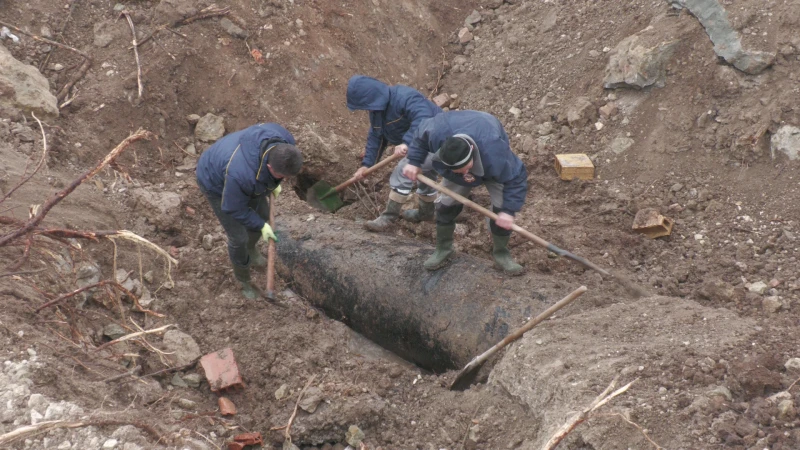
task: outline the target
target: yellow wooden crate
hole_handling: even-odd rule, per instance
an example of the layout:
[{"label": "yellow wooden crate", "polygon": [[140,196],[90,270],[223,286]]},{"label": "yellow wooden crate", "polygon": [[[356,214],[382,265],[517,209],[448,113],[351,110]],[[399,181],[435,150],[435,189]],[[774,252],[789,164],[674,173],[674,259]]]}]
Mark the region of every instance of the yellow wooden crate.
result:
[{"label": "yellow wooden crate", "polygon": [[555,156],[555,168],[557,173],[562,180],[572,180],[574,177],[582,180],[589,180],[594,178],[594,166],[590,158],[585,154],[560,154]]}]

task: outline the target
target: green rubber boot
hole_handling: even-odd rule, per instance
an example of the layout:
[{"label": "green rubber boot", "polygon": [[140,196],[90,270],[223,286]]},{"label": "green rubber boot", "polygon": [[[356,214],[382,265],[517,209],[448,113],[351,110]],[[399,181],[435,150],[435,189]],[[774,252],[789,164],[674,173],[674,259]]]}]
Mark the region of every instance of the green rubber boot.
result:
[{"label": "green rubber boot", "polygon": [[424,268],[431,271],[436,270],[446,265],[450,257],[454,254],[453,245],[453,237],[455,229],[455,223],[447,225],[436,224],[436,249],[433,255],[424,262]]},{"label": "green rubber boot", "polygon": [[258,293],[254,286],[251,284],[250,271],[250,266],[242,266],[233,264],[233,270],[235,279],[239,282],[242,288],[242,294],[248,299],[253,300],[258,297]]},{"label": "green rubber boot", "polygon": [[492,233],[493,245],[493,250],[492,254],[495,262],[495,266],[506,274],[514,276],[519,275],[523,272],[523,267],[515,262],[508,248],[508,244],[511,236],[500,236]]},{"label": "green rubber boot", "polygon": [[261,268],[266,267],[267,261],[258,249],[257,244],[261,236],[259,232],[253,236],[249,236],[248,245],[247,249],[249,258],[249,264]]},{"label": "green rubber boot", "polygon": [[379,217],[371,221],[366,222],[365,227],[368,231],[377,232],[386,231],[392,224],[398,220],[403,204],[390,199],[387,204],[386,209]]},{"label": "green rubber boot", "polygon": [[435,206],[433,202],[427,202],[422,200],[418,200],[418,209],[415,209],[404,211],[402,215],[403,219],[413,223],[428,222],[434,222],[434,212]]}]

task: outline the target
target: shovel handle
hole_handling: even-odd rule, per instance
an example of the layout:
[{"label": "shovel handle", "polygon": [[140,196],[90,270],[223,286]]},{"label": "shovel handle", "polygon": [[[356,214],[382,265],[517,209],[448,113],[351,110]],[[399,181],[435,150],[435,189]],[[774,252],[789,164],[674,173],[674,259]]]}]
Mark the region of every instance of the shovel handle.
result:
[{"label": "shovel handle", "polygon": [[[275,263],[276,249],[274,240],[268,238],[268,248],[267,271],[267,278],[266,293],[267,297],[272,298],[274,295],[274,285]],[[274,227],[275,203],[275,199],[273,195],[269,195],[269,221],[270,227]]]},{"label": "shovel handle", "polygon": [[[575,255],[568,251],[562,249],[515,224],[512,224],[512,230],[517,232],[529,240],[560,256],[564,256],[577,262],[605,276],[610,276],[610,273],[582,257]],[[469,207],[477,211],[493,220],[497,220],[498,216],[493,212],[439,184],[422,174],[418,174],[417,179],[423,183],[453,198],[464,205]]]},{"label": "shovel handle", "polygon": [[[364,171],[363,176],[365,177],[378,170],[404,157],[404,155],[400,154],[393,154]],[[355,183],[360,180],[360,178],[352,177],[346,181],[334,187],[334,191],[338,193],[347,187]]]}]

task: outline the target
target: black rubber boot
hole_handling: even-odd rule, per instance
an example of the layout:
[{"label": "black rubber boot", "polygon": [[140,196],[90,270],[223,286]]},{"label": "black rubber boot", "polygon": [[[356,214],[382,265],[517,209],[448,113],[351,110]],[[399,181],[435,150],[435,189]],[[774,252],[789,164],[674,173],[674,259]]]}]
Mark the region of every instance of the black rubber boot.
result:
[{"label": "black rubber boot", "polygon": [[257,298],[258,292],[252,284],[250,274],[250,266],[242,266],[233,264],[233,271],[235,279],[239,282],[242,288],[242,294],[248,299],[253,300]]},{"label": "black rubber boot", "polygon": [[377,218],[365,224],[365,228],[370,231],[379,232],[387,230],[392,224],[398,220],[403,204],[390,199],[387,204],[386,210]]},{"label": "black rubber boot", "polygon": [[434,214],[435,204],[432,202],[426,202],[418,199],[418,209],[415,209],[404,211],[402,215],[403,219],[413,223],[428,222],[434,222]]},{"label": "black rubber boot", "polygon": [[502,236],[492,233],[493,245],[493,250],[492,254],[495,262],[495,266],[506,274],[513,276],[523,274],[523,267],[515,262],[508,248],[508,244],[511,236]]},{"label": "black rubber boot", "polygon": [[453,245],[453,237],[456,225],[454,223],[445,225],[437,224],[436,231],[436,249],[433,255],[424,262],[424,268],[431,271],[436,270],[446,265],[450,257],[454,254]]}]

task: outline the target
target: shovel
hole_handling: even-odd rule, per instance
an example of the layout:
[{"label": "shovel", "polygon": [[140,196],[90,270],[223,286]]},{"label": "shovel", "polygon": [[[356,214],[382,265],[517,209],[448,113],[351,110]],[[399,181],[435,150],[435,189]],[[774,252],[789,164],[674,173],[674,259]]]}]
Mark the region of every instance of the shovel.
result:
[{"label": "shovel", "polygon": [[[359,178],[353,177],[335,187],[331,187],[330,184],[323,180],[317,182],[307,191],[306,200],[312,206],[323,211],[330,212],[334,212],[341,208],[344,204],[338,194],[347,187],[359,181]],[[403,158],[403,154],[393,154],[382,161],[367,169],[363,174],[365,177],[374,172],[390,164]]]},{"label": "shovel", "polygon": [[457,390],[462,391],[467,389],[471,385],[475,375],[484,362],[501,349],[519,338],[525,333],[549,317],[558,310],[569,304],[582,294],[588,290],[585,286],[581,286],[564,298],[543,312],[503,339],[503,340],[469,362],[458,374],[450,386],[450,390]]},{"label": "shovel", "polygon": [[[275,241],[268,238],[267,278],[265,297],[271,302],[277,301],[274,291],[275,265],[276,252]],[[274,227],[275,203],[275,197],[272,195],[269,196],[269,223],[270,227]]]}]

